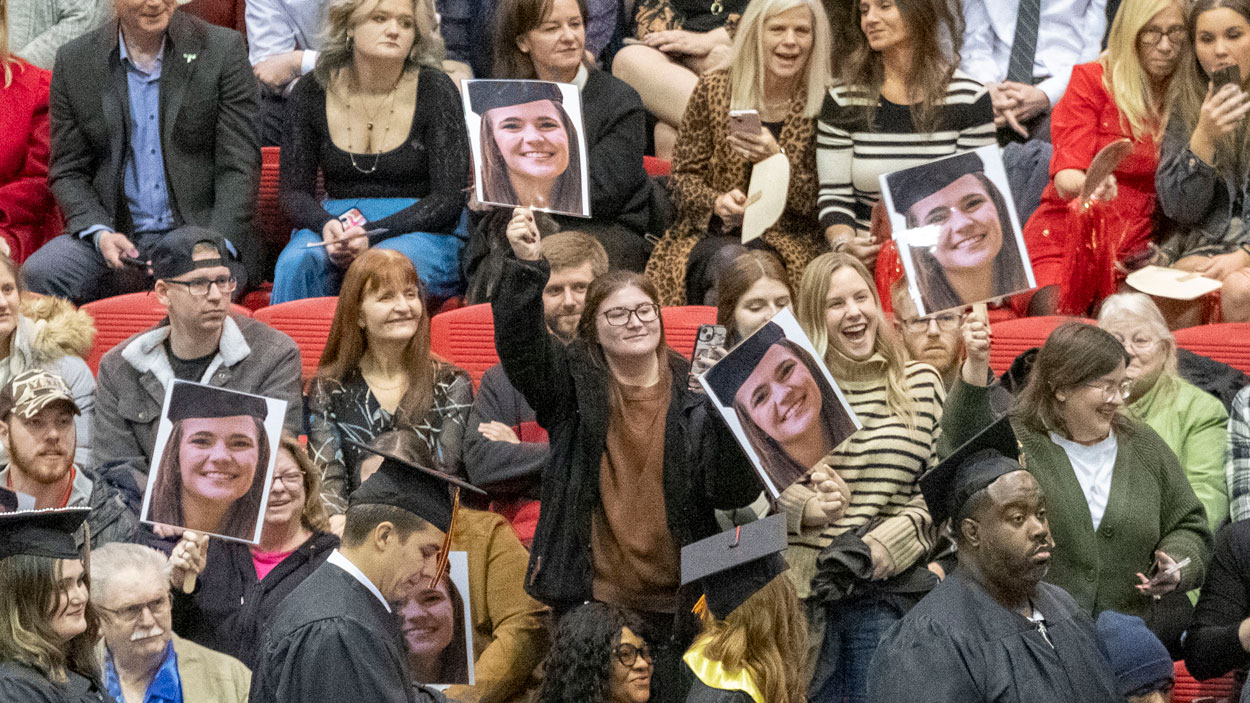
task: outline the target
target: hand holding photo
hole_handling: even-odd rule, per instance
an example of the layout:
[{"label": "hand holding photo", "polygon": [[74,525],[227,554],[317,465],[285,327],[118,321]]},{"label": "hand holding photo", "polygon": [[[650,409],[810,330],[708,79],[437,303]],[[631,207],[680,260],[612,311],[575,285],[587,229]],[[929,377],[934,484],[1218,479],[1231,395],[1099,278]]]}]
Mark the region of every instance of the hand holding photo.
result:
[{"label": "hand holding photo", "polygon": [[474,159],[475,197],[482,203],[513,207],[528,207],[539,210],[583,217],[590,217],[586,150],[579,88],[575,85],[526,80],[471,80],[461,82],[466,121]]},{"label": "hand holding photo", "polygon": [[776,497],[789,485],[806,477],[817,463],[861,426],[832,377],[787,307],[737,346],[699,378],[720,413],[760,475],[771,496]]},{"label": "hand holding photo", "polygon": [[256,544],[259,539],[287,402],[185,381],[175,381],[168,386],[154,453],[159,459],[150,473],[140,518],[144,521]]},{"label": "hand holding photo", "polygon": [[906,272],[909,292],[921,316],[1007,296],[1036,286],[999,152],[993,145],[881,176],[882,195],[890,216],[893,236]]}]

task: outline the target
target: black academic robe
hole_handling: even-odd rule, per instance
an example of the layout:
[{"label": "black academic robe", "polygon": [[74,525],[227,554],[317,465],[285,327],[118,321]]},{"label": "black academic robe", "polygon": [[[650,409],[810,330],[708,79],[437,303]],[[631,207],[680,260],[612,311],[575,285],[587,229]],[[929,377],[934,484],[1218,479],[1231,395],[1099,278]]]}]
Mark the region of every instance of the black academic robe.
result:
[{"label": "black academic robe", "polygon": [[1061,587],[1040,582],[1032,604],[1044,616],[1045,637],[1035,624],[998,604],[980,585],[956,570],[886,632],[872,660],[868,681],[869,699],[875,703],[912,703],[923,701],[971,703],[1122,703],[1107,656],[1098,638],[1094,622]]},{"label": "black academic robe", "polygon": [[755,703],[751,696],[742,690],[726,690],[712,687],[695,678],[684,703]]},{"label": "black academic robe", "polygon": [[68,673],[67,683],[55,684],[36,669],[11,661],[0,663],[0,703],[115,703],[110,695],[89,679],[72,671]]},{"label": "black academic robe", "polygon": [[259,663],[253,674],[249,703],[417,703],[426,699],[411,683],[399,621],[367,587],[334,563],[324,562],[280,604],[268,626]]}]

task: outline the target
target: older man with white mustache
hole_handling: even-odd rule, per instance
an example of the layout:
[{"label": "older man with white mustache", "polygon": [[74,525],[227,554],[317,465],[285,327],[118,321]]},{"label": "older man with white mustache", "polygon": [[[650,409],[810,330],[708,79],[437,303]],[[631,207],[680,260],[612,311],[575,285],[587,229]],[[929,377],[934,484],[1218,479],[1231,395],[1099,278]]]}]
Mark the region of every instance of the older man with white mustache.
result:
[{"label": "older man with white mustache", "polygon": [[[93,580],[91,598],[101,614],[101,629],[104,645],[102,674],[108,693],[119,703],[244,703],[248,697],[251,675],[247,668],[237,660],[173,635],[170,590],[170,560],[158,550],[136,544],[112,543],[93,551],[91,559]],[[199,559],[198,554],[180,554],[175,550],[174,561],[184,568],[188,559]]]}]

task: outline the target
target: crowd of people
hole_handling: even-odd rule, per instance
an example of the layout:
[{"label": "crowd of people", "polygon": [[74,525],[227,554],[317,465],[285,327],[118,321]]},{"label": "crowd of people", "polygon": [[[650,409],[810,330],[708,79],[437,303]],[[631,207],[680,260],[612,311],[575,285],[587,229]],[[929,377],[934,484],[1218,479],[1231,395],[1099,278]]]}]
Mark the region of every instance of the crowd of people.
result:
[{"label": "crowd of people", "polygon": [[[1178,347],[1172,330],[1213,321],[1250,322],[1250,1],[1236,0],[245,0],[245,34],[200,20],[181,0],[0,0],[0,702],[475,701],[485,703],[840,703],[844,701],[1168,701],[1178,659],[1197,677],[1245,676],[1250,651],[1250,376]],[[519,103],[459,84],[469,78],[549,81],[576,87],[579,141],[559,89],[527,104],[565,133],[586,180],[485,182],[486,201],[516,199],[536,207],[491,206],[476,199],[465,102],[481,117],[484,160],[508,161],[494,135]],[[1015,295],[999,296],[933,246],[945,303],[915,296],[883,213],[888,200],[912,227],[932,226],[958,250],[992,240],[995,267],[1027,250],[1035,288],[994,268]],[[305,380],[291,337],[231,307],[271,281],[270,303],[333,295],[338,305],[315,375]],[[431,319],[448,301],[491,302],[498,364],[475,381],[431,349]],[[87,365],[95,324],[78,304],[145,290],[167,315]],[[1072,316],[995,378],[989,313]],[[663,307],[712,305],[726,341],[694,364],[667,342]],[[295,230],[276,248],[255,230],[262,146],[280,146],[278,206]],[[753,168],[784,160],[790,176],[775,221],[744,243]],[[746,404],[711,381],[729,351],[782,358]],[[1220,282],[1219,293],[1195,298],[1137,293],[1125,279],[1152,264]],[[788,308],[815,355],[784,339],[772,318]],[[1011,191],[986,179],[980,153],[999,148]],[[797,427],[810,393],[821,395],[820,425]],[[1115,143],[1127,154],[1108,174],[1095,157]],[[671,175],[649,177],[644,156],[671,161]],[[589,218],[564,214],[585,189]],[[547,149],[517,127],[516,149]],[[266,398],[286,403],[269,424]]]}]

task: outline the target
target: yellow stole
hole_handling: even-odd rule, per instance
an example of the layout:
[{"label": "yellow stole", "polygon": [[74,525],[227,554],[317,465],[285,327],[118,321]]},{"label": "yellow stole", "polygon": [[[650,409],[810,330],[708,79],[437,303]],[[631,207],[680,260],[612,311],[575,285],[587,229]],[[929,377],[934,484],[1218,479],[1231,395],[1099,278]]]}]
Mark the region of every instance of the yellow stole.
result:
[{"label": "yellow stole", "polygon": [[755,703],[765,703],[765,699],[753,681],[748,671],[744,669],[731,672],[726,670],[721,662],[707,658],[703,654],[705,643],[696,643],[683,655],[683,660],[701,682],[714,689],[730,691],[741,691],[747,693]]}]

